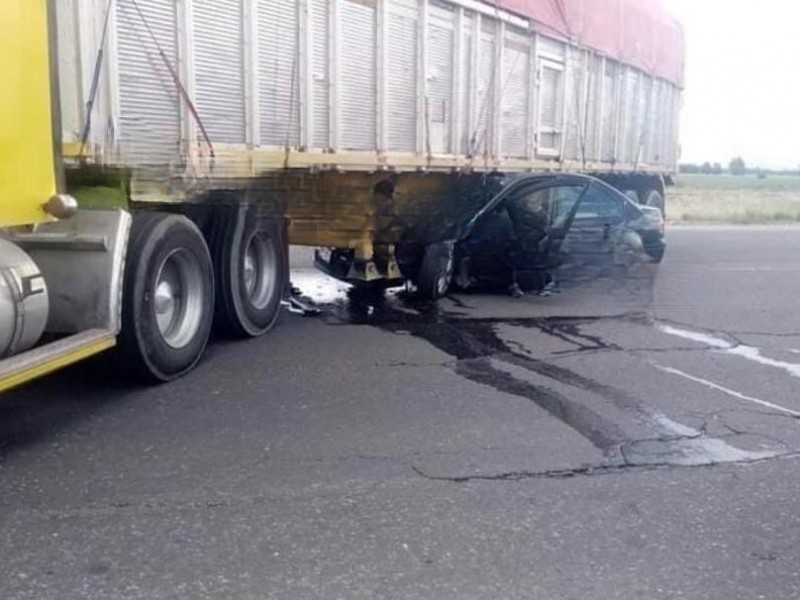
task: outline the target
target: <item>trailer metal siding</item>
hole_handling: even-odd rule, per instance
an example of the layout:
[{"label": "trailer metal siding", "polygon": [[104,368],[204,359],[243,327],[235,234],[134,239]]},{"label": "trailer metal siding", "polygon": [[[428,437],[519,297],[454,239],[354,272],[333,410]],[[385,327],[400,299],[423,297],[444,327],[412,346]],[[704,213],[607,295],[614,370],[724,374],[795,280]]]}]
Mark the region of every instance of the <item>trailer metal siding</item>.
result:
[{"label": "trailer metal siding", "polygon": [[260,121],[260,145],[282,147],[299,145],[299,80],[301,69],[299,62],[299,4],[297,0],[258,0],[258,26],[259,46],[258,61]]},{"label": "trailer metal siding", "polygon": [[[124,0],[117,0],[117,33],[116,62],[118,66],[118,84],[120,105],[119,132],[120,160],[126,164],[162,168],[179,163],[182,138],[179,96],[171,71],[177,68],[178,60],[178,12],[174,0],[150,0],[134,3]],[[95,140],[104,124],[97,122]],[[91,73],[93,65],[89,64],[85,74]],[[103,154],[114,156],[114,151]]]},{"label": "trailer metal siding", "polygon": [[500,103],[501,123],[501,156],[506,157],[526,158],[529,151],[529,96],[531,92],[529,63],[531,50],[531,39],[508,28],[506,32],[502,70],[502,83]]},{"label": "trailer metal siding", "polygon": [[[155,167],[186,183],[180,189],[190,190],[197,181],[208,187],[215,178],[244,177],[285,167],[351,170],[494,170],[569,169],[589,171],[630,170],[666,173],[675,171],[680,90],[670,82],[539,31],[522,17],[469,0],[189,0],[115,0],[114,25],[93,130],[89,154],[97,160],[132,167]],[[102,19],[86,19],[77,13],[64,34],[80,41],[80,51],[68,54],[61,69],[82,81],[90,80]],[[64,141],[78,140],[86,86],[64,85]],[[89,6],[101,15],[105,2],[87,0],[64,5],[59,14]],[[210,148],[200,131],[204,127],[216,152],[216,161],[207,160]],[[189,107],[196,106],[199,123]]]},{"label": "trailer metal siding", "polygon": [[479,36],[479,42],[477,76],[477,89],[476,108],[477,114],[470,140],[470,155],[488,159],[493,134],[492,127],[494,108],[494,93],[496,85],[495,81],[498,76],[495,66],[496,60],[494,22],[481,19],[481,30]]},{"label": "trailer metal siding", "polygon": [[245,144],[245,105],[243,35],[244,28],[242,0],[193,0],[193,22],[195,90],[197,109],[211,138],[227,144]]},{"label": "trailer metal siding", "polygon": [[470,156],[470,141],[473,128],[476,98],[476,80],[474,67],[476,55],[475,37],[476,17],[462,10],[461,49],[458,66],[460,73],[460,121],[459,125],[460,137],[459,153],[465,156]]},{"label": "trailer metal siding", "polygon": [[416,149],[416,113],[417,91],[418,3],[393,0],[387,6],[386,26],[388,30],[387,37],[387,44],[390,49],[386,58],[386,69],[389,74],[386,78],[387,149],[391,151],[412,152]]},{"label": "trailer metal siding", "polygon": [[329,102],[330,79],[328,66],[331,60],[330,51],[328,40],[329,36],[330,0],[309,0],[309,8],[310,16],[309,25],[311,40],[310,71],[311,105],[311,146],[317,148],[328,148],[330,143],[330,125]]},{"label": "trailer metal siding", "polygon": [[341,78],[338,100],[341,118],[340,140],[342,149],[349,150],[376,150],[376,37],[375,6],[368,3],[363,4],[352,0],[341,0],[339,15],[340,46],[339,63],[339,71]]}]

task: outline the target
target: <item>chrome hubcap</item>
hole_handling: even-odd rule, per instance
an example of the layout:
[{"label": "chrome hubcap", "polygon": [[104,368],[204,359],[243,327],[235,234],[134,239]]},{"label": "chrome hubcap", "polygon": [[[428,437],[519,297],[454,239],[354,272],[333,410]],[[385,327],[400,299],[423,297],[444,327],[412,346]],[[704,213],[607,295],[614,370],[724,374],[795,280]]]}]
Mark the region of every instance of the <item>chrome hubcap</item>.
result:
[{"label": "chrome hubcap", "polygon": [[252,306],[257,309],[264,309],[270,302],[276,289],[275,284],[277,264],[277,258],[275,248],[270,242],[268,236],[260,231],[252,235],[247,244],[242,260],[242,277],[246,296]]},{"label": "chrome hubcap", "polygon": [[452,257],[449,257],[446,264],[437,281],[438,294],[441,296],[445,295],[449,287],[454,266],[454,262]]},{"label": "chrome hubcap", "polygon": [[257,277],[256,266],[257,260],[252,242],[248,246],[244,258],[243,273],[243,277],[245,288],[248,298],[252,298],[257,282]]},{"label": "chrome hubcap", "polygon": [[193,339],[199,328],[204,307],[203,292],[203,280],[200,266],[192,254],[184,249],[176,249],[164,259],[159,269],[155,284],[154,305],[156,320],[159,331],[166,343],[174,348],[184,347]]}]

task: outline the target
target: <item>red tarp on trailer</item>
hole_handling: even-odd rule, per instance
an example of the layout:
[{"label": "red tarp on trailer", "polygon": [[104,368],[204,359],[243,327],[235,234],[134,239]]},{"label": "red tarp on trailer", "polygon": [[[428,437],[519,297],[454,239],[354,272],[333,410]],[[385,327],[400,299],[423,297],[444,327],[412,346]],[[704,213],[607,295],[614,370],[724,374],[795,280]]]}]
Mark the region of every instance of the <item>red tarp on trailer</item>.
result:
[{"label": "red tarp on trailer", "polygon": [[659,0],[483,0],[488,4],[533,20],[533,28],[547,34],[560,36],[654,75],[668,80],[682,87],[684,63],[684,38],[682,26],[665,11]]}]

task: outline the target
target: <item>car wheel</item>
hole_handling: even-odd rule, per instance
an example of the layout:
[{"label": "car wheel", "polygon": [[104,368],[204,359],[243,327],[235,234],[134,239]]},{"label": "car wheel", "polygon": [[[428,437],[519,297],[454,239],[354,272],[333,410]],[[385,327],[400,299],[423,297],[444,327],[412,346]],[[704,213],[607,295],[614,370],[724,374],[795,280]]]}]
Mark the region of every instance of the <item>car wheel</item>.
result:
[{"label": "car wheel", "polygon": [[156,382],[172,380],[191,370],[199,360],[206,346],[212,325],[214,305],[213,272],[209,250],[201,233],[194,223],[184,216],[152,212],[137,214],[133,221],[125,268],[122,304],[122,319],[118,350],[123,357],[117,362],[138,378]]},{"label": "car wheel", "polygon": [[652,235],[644,236],[643,243],[645,252],[656,264],[660,264],[662,262],[665,255],[666,245],[663,239],[660,236]]},{"label": "car wheel", "polygon": [[422,298],[435,301],[444,296],[447,292],[452,282],[454,267],[453,244],[449,243],[435,243],[426,247],[422,263],[420,267],[416,282],[418,295]]}]

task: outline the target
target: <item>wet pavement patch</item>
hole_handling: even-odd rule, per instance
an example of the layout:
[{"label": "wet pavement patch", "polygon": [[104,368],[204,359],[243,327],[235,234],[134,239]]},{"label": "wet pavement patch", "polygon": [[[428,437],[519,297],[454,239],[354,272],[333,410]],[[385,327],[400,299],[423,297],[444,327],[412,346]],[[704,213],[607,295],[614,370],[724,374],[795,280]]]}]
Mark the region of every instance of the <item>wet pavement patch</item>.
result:
[{"label": "wet pavement patch", "polygon": [[625,435],[619,427],[584,405],[573,402],[564,395],[542,386],[537,386],[515,377],[509,373],[493,366],[487,358],[469,360],[461,360],[456,364],[455,371],[471,381],[492,387],[497,391],[529,399],[541,408],[573,429],[587,439],[608,457],[615,456],[619,447],[625,442]]},{"label": "wet pavement patch", "polygon": [[741,462],[752,462],[769,459],[786,454],[788,449],[775,450],[763,440],[764,450],[746,450],[733,446],[723,439],[700,436],[698,437],[673,440],[647,440],[630,442],[621,448],[626,464],[643,466],[648,465],[698,466],[705,465]]},{"label": "wet pavement patch", "polygon": [[[597,381],[551,361],[535,357],[513,342],[507,341],[497,332],[501,326],[531,330],[568,346],[570,355],[588,352],[622,352],[626,349],[584,330],[600,321],[615,321],[652,328],[654,323],[644,313],[636,312],[624,316],[504,318],[481,318],[458,311],[470,309],[461,299],[448,300],[455,310],[444,310],[438,305],[418,300],[403,290],[343,290],[340,286],[334,294],[320,297],[326,321],[332,325],[368,325],[396,334],[409,335],[425,341],[453,358],[452,369],[465,379],[532,402],[594,445],[606,459],[602,464],[589,467],[582,465],[575,472],[628,468],[658,466],[696,466],[764,460],[788,454],[790,449],[760,442],[755,449],[745,450],[669,419],[661,411],[622,388]],[[633,435],[620,423],[601,413],[600,406],[610,406],[648,432],[647,436]],[[531,373],[532,379],[520,377],[503,366]],[[569,389],[581,391],[584,401],[573,399]],[[448,476],[448,480],[470,480],[470,475]],[[596,405],[586,401],[586,393],[597,399]],[[554,359],[566,352],[553,352]]]}]

